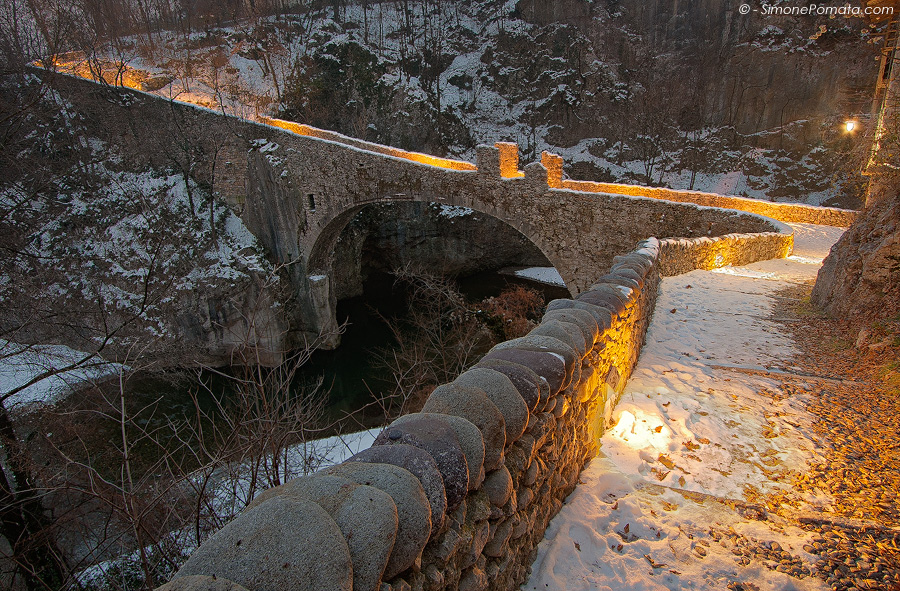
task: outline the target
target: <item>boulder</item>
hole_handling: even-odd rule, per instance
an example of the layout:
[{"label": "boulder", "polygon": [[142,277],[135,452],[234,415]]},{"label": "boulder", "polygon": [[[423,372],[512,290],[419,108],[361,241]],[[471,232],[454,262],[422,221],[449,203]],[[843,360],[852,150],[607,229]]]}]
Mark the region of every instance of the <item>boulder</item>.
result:
[{"label": "boulder", "polygon": [[442,477],[437,464],[432,456],[420,448],[408,445],[392,445],[372,447],[362,451],[349,458],[347,462],[361,462],[390,464],[404,469],[413,474],[420,482],[431,507],[431,535],[436,534],[443,526],[445,518],[447,505],[446,496]]},{"label": "boulder", "polygon": [[452,415],[432,413],[416,413],[402,416],[392,424],[402,424],[413,419],[413,417],[422,416],[436,418],[447,422],[454,431],[465,456],[469,474],[468,491],[474,490],[479,487],[485,477],[484,462],[485,447],[481,432],[473,423],[462,417]]},{"label": "boulder", "polygon": [[487,472],[502,464],[506,438],[506,430],[504,416],[483,390],[467,387],[456,384],[446,384],[438,387],[431,394],[422,409],[423,413],[437,413],[462,417],[474,424],[481,433],[485,447],[484,468]]},{"label": "boulder", "polygon": [[314,502],[283,495],[278,495],[242,513],[202,544],[179,570],[172,580],[197,575],[227,579],[252,591],[353,591],[353,567],[348,544],[337,524],[323,508]]},{"label": "boulder", "polygon": [[400,467],[390,464],[356,462],[350,461],[325,469],[324,473],[348,479],[361,485],[372,486],[390,495],[397,509],[398,521],[398,529],[396,539],[383,574],[384,580],[390,580],[413,565],[427,543],[431,530],[431,507],[420,482],[412,473]]},{"label": "boulder", "polygon": [[505,445],[509,445],[521,436],[528,424],[529,411],[521,395],[507,376],[500,372],[485,368],[471,368],[456,378],[453,383],[465,387],[481,389],[500,411],[504,418],[506,431],[506,438]]},{"label": "boulder", "polygon": [[412,445],[429,453],[434,459],[442,476],[447,502],[447,512],[453,511],[464,498],[468,488],[469,478],[467,460],[454,430],[447,421],[439,417],[427,416],[417,413],[393,423],[384,429],[375,440],[372,447],[396,445]]},{"label": "boulder", "polygon": [[540,376],[530,368],[520,364],[500,359],[483,359],[474,367],[482,367],[495,370],[507,376],[519,392],[526,404],[529,411],[534,411],[541,399],[549,398],[549,386],[546,380]]}]

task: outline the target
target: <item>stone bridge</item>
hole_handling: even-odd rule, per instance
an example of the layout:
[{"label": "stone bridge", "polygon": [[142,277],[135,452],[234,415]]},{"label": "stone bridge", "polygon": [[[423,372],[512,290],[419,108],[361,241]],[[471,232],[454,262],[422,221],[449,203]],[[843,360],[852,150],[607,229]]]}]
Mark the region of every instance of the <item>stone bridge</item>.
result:
[{"label": "stone bridge", "polygon": [[[771,219],[848,226],[855,212],[684,191],[568,180],[564,176],[562,158],[550,153],[520,169],[517,145],[508,143],[476,147],[476,163],[446,159],[397,149],[270,117],[251,121],[124,87],[114,87],[71,76],[54,75],[52,83],[90,119],[103,122],[101,134],[137,161],[166,168],[187,152],[200,161],[196,168],[210,167],[208,184],[236,211],[289,277],[297,305],[290,322],[308,338],[336,332],[336,295],[331,287],[334,248],[344,226],[368,204],[404,201],[430,202],[469,208],[504,221],[536,246],[557,270],[573,296],[579,295],[605,274],[615,255],[627,252],[645,237],[709,238],[737,234],[784,234],[776,249],[729,249],[711,254],[706,267],[739,264],[786,254],[790,248],[790,229]],[[323,345],[336,346],[337,335]]]},{"label": "stone bridge", "polygon": [[[423,201],[470,208],[504,221],[536,245],[558,271],[573,297],[584,291],[608,270],[614,255],[625,252],[646,236],[669,237],[720,236],[735,233],[759,233],[784,231],[762,216],[721,208],[699,207],[690,200],[717,206],[716,199],[726,200],[722,205],[753,210],[753,200],[683,192],[657,193],[665,190],[564,180],[561,157],[544,152],[542,160],[519,169],[518,145],[510,143],[476,147],[477,163],[438,158],[352,139],[343,135],[268,117],[262,123],[287,132],[255,144],[248,156],[248,190],[242,218],[280,263],[291,264],[292,281],[310,305],[303,308],[302,325],[312,333],[335,331],[335,296],[329,286],[334,248],[342,229],[363,208],[376,202]],[[782,218],[845,224],[848,212],[790,205],[786,211],[769,211],[780,206],[762,203],[766,213]]]}]

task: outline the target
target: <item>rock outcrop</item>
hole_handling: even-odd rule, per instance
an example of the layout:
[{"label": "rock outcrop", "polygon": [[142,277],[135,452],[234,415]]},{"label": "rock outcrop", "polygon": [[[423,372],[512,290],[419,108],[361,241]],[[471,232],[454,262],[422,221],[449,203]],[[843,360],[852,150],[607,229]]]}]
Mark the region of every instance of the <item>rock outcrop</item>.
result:
[{"label": "rock outcrop", "polygon": [[900,195],[895,194],[893,198],[884,200],[869,207],[861,213],[855,222],[832,249],[819,272],[812,296],[813,302],[822,307],[831,315],[848,317],[865,315],[870,319],[896,317],[900,312]]}]

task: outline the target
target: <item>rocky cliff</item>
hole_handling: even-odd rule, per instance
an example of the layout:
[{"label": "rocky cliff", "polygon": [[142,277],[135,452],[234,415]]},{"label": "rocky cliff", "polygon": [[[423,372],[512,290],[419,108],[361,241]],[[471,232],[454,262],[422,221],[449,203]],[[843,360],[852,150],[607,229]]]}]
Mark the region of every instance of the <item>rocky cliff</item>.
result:
[{"label": "rocky cliff", "polygon": [[897,317],[900,313],[900,196],[895,192],[893,198],[889,198],[868,207],[832,249],[819,273],[812,295],[813,301],[834,316],[858,317],[864,315],[870,320]]}]

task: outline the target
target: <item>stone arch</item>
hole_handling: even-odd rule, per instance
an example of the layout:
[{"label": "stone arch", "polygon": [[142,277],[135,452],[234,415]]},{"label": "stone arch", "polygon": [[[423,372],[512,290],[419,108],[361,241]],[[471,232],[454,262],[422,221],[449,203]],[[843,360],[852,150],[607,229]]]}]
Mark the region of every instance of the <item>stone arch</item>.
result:
[{"label": "stone arch", "polygon": [[495,220],[511,229],[534,247],[555,268],[559,269],[559,261],[555,260],[555,251],[542,244],[543,241],[533,235],[529,236],[527,224],[514,223],[495,208],[470,201],[464,204],[457,204],[448,199],[436,199],[429,196],[416,196],[406,199],[373,199],[355,203],[325,220],[319,220],[318,230],[307,235],[306,242],[308,246],[307,265],[310,283],[310,294],[319,291],[320,308],[326,294],[322,293],[322,282],[327,288],[327,319],[320,317],[320,322],[327,322],[322,326],[337,327],[336,312],[337,294],[333,286],[333,256],[338,241],[343,231],[355,216],[368,207],[380,204],[415,203],[434,204],[458,207],[465,207]]},{"label": "stone arch", "polygon": [[556,252],[543,243],[539,236],[533,234],[529,235],[529,228],[527,224],[515,223],[492,207],[470,203],[460,204],[451,202],[447,200],[424,197],[403,200],[393,199],[375,199],[357,203],[350,207],[331,217],[309,242],[311,245],[308,252],[307,265],[310,274],[327,273],[331,268],[330,256],[342,231],[357,214],[367,207],[384,203],[413,202],[418,203],[430,203],[460,207],[465,207],[492,218],[513,229],[538,249],[555,268],[559,268],[559,261],[554,260]]}]

